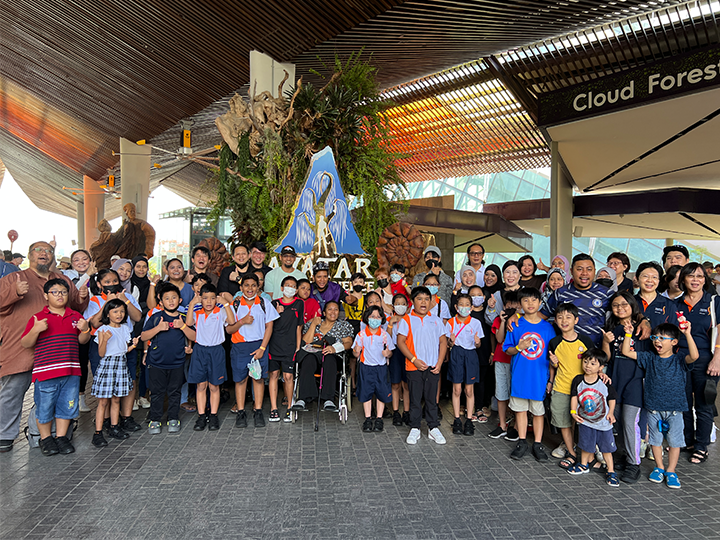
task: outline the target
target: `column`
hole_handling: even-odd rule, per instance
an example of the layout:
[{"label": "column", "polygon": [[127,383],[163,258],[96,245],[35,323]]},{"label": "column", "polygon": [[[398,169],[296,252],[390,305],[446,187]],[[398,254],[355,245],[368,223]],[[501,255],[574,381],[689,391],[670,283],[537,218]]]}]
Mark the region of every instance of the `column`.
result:
[{"label": "column", "polygon": [[76,203],[77,229],[77,249],[85,249],[85,227],[84,210],[84,206],[83,202],[79,201]]},{"label": "column", "polygon": [[573,255],[572,246],[573,224],[573,197],[571,185],[563,170],[562,161],[556,141],[551,141],[551,205],[550,222],[551,250],[550,257],[560,254],[570,259]]},{"label": "column", "polygon": [[84,226],[83,244],[86,249],[99,239],[100,233],[97,228],[100,221],[104,219],[104,198],[105,196],[97,182],[88,176],[83,176],[84,199],[83,210],[83,228]]},{"label": "column", "polygon": [[141,219],[147,221],[147,207],[149,192],[149,183],[151,167],[151,146],[138,145],[124,138],[120,138],[121,197],[123,209],[127,203],[133,203],[136,208],[136,216]]},{"label": "column", "polygon": [[277,97],[279,84],[285,76],[284,71],[287,71],[289,76],[283,88],[283,94],[298,81],[295,80],[295,65],[290,63],[281,63],[258,51],[250,51],[250,94],[254,89],[256,96],[264,91],[268,91],[275,97]]}]

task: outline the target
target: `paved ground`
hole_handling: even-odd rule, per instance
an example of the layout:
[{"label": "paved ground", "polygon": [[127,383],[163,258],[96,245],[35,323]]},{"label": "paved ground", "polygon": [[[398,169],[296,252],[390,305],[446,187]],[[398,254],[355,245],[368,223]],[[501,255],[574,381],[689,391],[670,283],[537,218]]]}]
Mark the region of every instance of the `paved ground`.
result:
[{"label": "paved ground", "polygon": [[[427,439],[425,427],[420,443],[414,448],[403,443],[409,429],[388,426],[383,434],[362,434],[359,408],[355,407],[346,426],[341,426],[335,414],[322,414],[319,433],[313,432],[313,415],[305,413],[298,424],[270,423],[265,429],[235,429],[229,402],[221,408],[221,429],[216,432],[192,432],[193,415],[185,414],[181,434],[150,436],[143,430],[124,442],[112,441],[104,450],[91,447],[91,414],[82,414],[75,441],[77,452],[68,456],[44,457],[21,437],[12,452],[0,455],[0,539],[31,538],[76,539],[89,538],[243,538],[334,539],[339,538],[426,539],[476,538],[591,539],[628,538],[677,539],[720,538],[720,453],[713,447],[711,458],[702,466],[690,466],[683,457],[678,471],[684,488],[675,491],[645,480],[654,463],[643,460],[643,478],[637,485],[610,489],[596,473],[573,478],[558,467],[555,459],[541,464],[528,457],[518,463],[509,459],[512,443],[485,437],[494,425],[479,426],[474,437],[452,436],[446,413],[442,429],[449,443],[441,447]],[[25,414],[32,403],[28,393]],[[546,440],[551,449],[556,440]]]}]

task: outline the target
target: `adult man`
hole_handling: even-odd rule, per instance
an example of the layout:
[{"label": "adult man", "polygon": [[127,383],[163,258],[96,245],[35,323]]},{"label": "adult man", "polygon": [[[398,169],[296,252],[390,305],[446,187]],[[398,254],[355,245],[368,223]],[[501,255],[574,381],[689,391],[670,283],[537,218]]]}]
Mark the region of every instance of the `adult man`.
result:
[{"label": "adult man", "polygon": [[329,267],[326,262],[320,261],[315,264],[313,268],[313,274],[314,278],[311,291],[312,297],[316,299],[320,305],[323,311],[326,303],[330,301],[341,302],[352,305],[358,302],[358,297],[352,294],[348,294],[341,286],[336,283],[329,280]]},{"label": "adult man", "polygon": [[20,339],[29,319],[46,305],[43,290],[44,284],[50,279],[63,279],[69,284],[69,307],[82,313],[88,305],[88,291],[86,285],[79,290],[61,273],[51,271],[51,265],[54,260],[54,250],[48,242],[36,242],[29,247],[29,268],[12,274],[0,279],[0,325],[3,330],[3,342],[0,348],[0,452],[12,451],[14,439],[18,436],[23,399],[26,392],[30,385],[33,365],[33,350],[21,346]]},{"label": "adult man", "polygon": [[203,246],[196,246],[191,253],[191,268],[187,274],[186,279],[187,282],[191,282],[192,278],[196,275],[202,273],[206,273],[210,278],[213,285],[217,286],[219,278],[219,276],[213,272],[208,271],[208,267],[210,260],[211,253],[210,253],[209,249]]},{"label": "adult man", "polygon": [[[438,294],[440,298],[446,301],[449,306],[452,296],[452,292],[454,285],[454,280],[442,270],[441,255],[440,249],[436,246],[428,246],[423,252],[425,263],[430,273],[434,273],[438,277],[439,283],[439,287]],[[413,289],[423,285],[423,281],[428,272],[425,272],[415,275],[412,286]]]},{"label": "adult man", "polygon": [[295,262],[297,255],[293,246],[286,245],[281,248],[280,256],[281,266],[272,270],[266,275],[265,282],[265,292],[273,298],[282,298],[281,286],[282,280],[286,277],[291,275],[297,279],[307,279],[307,276],[302,272],[294,268]]},{"label": "adult man", "polygon": [[25,257],[22,254],[18,253],[13,253],[12,258],[13,256],[11,263],[17,267],[19,268],[23,261]]},{"label": "adult man", "polygon": [[[553,315],[555,310],[560,303],[570,302],[579,308],[579,319],[576,325],[577,331],[587,335],[592,340],[596,347],[600,347],[603,336],[603,328],[609,301],[612,294],[608,288],[594,282],[596,269],[593,258],[589,255],[581,253],[573,258],[571,265],[572,282],[556,290],[549,298],[541,310],[541,314],[545,319]],[[638,332],[642,340],[649,337],[651,329],[648,321],[644,320],[640,326]]]},{"label": "adult man", "polygon": [[666,272],[671,266],[677,265],[683,267],[689,262],[690,262],[688,249],[683,245],[674,245],[670,246],[666,246],[663,250],[662,263]]},{"label": "adult man", "polygon": [[265,263],[267,248],[264,242],[258,241],[252,244],[250,252],[252,271],[261,270],[265,276],[273,269]]},{"label": "adult man", "polygon": [[232,252],[232,256],[233,264],[224,268],[223,269],[218,280],[217,289],[219,293],[229,293],[232,298],[240,289],[240,282],[243,275],[252,272],[250,263],[249,252],[247,246],[243,244],[238,244],[233,247]]},{"label": "adult man", "polygon": [[5,257],[3,252],[0,252],[0,278],[5,276],[14,272],[18,272],[19,268],[13,264],[5,261]]},{"label": "adult man", "polygon": [[[484,287],[484,270],[485,272],[484,259],[485,249],[480,243],[472,243],[467,249],[468,263],[476,272],[476,280],[475,284],[480,287]],[[462,268],[455,273],[455,287],[459,290],[461,283],[461,277]]]}]

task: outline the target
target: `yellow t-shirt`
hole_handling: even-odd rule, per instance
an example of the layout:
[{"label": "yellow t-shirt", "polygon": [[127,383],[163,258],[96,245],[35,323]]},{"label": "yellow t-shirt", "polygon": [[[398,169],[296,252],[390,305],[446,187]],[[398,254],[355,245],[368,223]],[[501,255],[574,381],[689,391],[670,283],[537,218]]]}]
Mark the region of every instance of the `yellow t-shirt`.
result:
[{"label": "yellow t-shirt", "polygon": [[346,320],[354,320],[359,321],[362,319],[362,315],[364,306],[364,296],[361,296],[357,303],[351,305],[343,302],[343,306],[346,317]]},{"label": "yellow t-shirt", "polygon": [[582,353],[595,346],[589,337],[578,333],[577,338],[573,341],[566,341],[561,334],[552,339],[548,346],[548,350],[557,356],[559,364],[556,370],[553,388],[556,392],[570,395],[572,381],[578,375],[583,374],[581,357]]}]

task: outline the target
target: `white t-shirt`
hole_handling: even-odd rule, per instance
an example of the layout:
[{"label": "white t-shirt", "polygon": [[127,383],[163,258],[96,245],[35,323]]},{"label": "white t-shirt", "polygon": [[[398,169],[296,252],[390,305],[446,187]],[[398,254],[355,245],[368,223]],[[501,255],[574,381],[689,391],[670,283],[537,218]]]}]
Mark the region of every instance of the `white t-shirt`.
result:
[{"label": "white t-shirt", "polygon": [[476,350],[475,339],[475,335],[482,339],[484,334],[480,321],[470,316],[467,323],[460,321],[457,316],[448,320],[445,326],[447,337],[455,336],[455,346],[459,346],[467,350]]},{"label": "white t-shirt", "polygon": [[386,365],[390,359],[382,355],[384,349],[394,350],[395,346],[390,335],[384,329],[380,328],[374,331],[367,327],[365,330],[358,333],[353,344],[353,349],[358,346],[362,346],[362,352],[358,360],[368,366],[373,366]]},{"label": "white t-shirt", "polygon": [[289,273],[285,272],[281,267],[277,267],[269,272],[265,277],[264,291],[276,299],[282,296],[281,287],[282,282],[286,277],[291,276],[297,279],[307,279],[307,275],[304,273],[296,269]]},{"label": "white t-shirt", "polygon": [[[102,296],[95,295],[91,297],[83,316],[86,320],[95,315],[101,311],[106,301]],[[127,298],[134,307],[140,311],[142,310],[137,300],[131,295],[126,295]],[[130,331],[133,331],[135,323],[128,317],[126,323]]]},{"label": "white t-shirt", "polygon": [[[104,331],[109,331],[113,334],[109,339],[106,345],[105,357],[121,356],[127,353],[128,348],[128,344],[131,340],[131,329],[124,325],[117,328],[107,325],[103,325],[97,329],[97,332]],[[95,341],[98,344],[98,337],[96,332]]]}]

